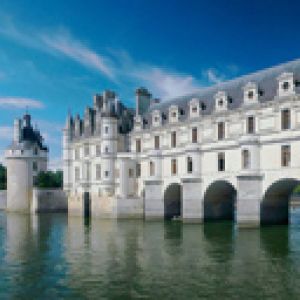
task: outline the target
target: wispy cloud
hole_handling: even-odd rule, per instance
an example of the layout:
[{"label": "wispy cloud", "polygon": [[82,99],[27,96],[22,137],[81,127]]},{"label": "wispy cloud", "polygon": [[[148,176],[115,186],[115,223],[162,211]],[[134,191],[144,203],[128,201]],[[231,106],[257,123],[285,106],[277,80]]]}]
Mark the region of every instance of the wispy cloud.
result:
[{"label": "wispy cloud", "polygon": [[14,97],[0,97],[0,107],[6,109],[23,109],[28,108],[39,109],[44,108],[44,104],[41,101],[33,99],[28,98]]},{"label": "wispy cloud", "polygon": [[156,67],[147,66],[147,67],[138,69],[133,73],[137,80],[139,80],[146,84],[152,92],[162,98],[170,98],[182,95],[193,92],[200,89],[201,85],[193,76],[170,71],[162,68]]},{"label": "wispy cloud", "polygon": [[108,58],[98,54],[94,51],[90,49],[86,46],[80,41],[71,36],[69,32],[65,30],[60,30],[60,31],[49,35],[43,34],[40,35],[42,42],[48,47],[83,65],[90,68],[94,69],[102,73],[111,79],[115,78],[114,77],[114,73],[112,67],[109,66],[109,60]]},{"label": "wispy cloud", "polygon": [[9,16],[0,14],[0,35],[12,40],[24,46],[42,51],[51,55],[55,55],[59,54],[68,58],[84,66],[97,71],[103,74],[112,80],[114,80],[114,73],[113,68],[110,64],[109,58],[99,54],[87,46],[78,39],[74,38],[68,30],[64,28],[61,28],[46,32],[41,30],[30,29],[25,26],[17,26],[13,19]]},{"label": "wispy cloud", "polygon": [[215,84],[222,82],[224,80],[225,76],[220,74],[219,74],[217,70],[212,68],[207,69],[204,73],[207,77],[208,81],[212,83],[217,83]]},{"label": "wispy cloud", "polygon": [[11,140],[13,135],[13,128],[9,126],[1,126],[0,129],[0,139],[3,140]]}]

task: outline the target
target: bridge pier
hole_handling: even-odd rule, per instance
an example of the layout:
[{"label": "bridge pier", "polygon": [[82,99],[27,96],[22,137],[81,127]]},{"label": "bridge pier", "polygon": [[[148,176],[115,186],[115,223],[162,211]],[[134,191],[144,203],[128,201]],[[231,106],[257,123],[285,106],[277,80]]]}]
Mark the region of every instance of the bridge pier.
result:
[{"label": "bridge pier", "polygon": [[202,182],[200,178],[196,177],[182,178],[182,216],[183,222],[188,223],[202,223],[204,214],[203,209],[203,200],[200,196],[202,192]]},{"label": "bridge pier", "polygon": [[156,219],[163,219],[164,217],[164,205],[163,192],[164,194],[163,187],[163,180],[154,179],[153,180],[149,180],[145,181],[145,196],[144,211],[145,219],[151,220]]},{"label": "bridge pier", "polygon": [[262,187],[263,180],[263,176],[259,174],[242,174],[237,177],[238,181],[237,197],[236,210],[236,220],[238,227],[243,228],[255,228],[260,226],[260,206],[263,195],[263,185]]}]

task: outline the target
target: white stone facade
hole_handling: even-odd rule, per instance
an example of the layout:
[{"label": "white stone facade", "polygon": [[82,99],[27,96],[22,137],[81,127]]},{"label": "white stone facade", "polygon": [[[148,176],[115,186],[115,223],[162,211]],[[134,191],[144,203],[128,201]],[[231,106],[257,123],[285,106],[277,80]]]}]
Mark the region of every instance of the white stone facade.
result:
[{"label": "white stone facade", "polygon": [[[99,102],[84,119],[69,117],[64,132],[64,187],[69,195],[69,214],[74,215],[90,214],[101,217],[141,217],[150,218],[181,217],[184,221],[199,222],[208,219],[228,219],[235,218],[240,226],[256,226],[262,223],[279,223],[286,222],[288,218],[288,199],[300,179],[300,91],[299,87],[300,73],[300,61],[298,60],[208,88],[188,96],[166,101],[151,101],[149,92],[144,89],[137,90],[137,109],[133,111],[122,107],[122,113],[117,109],[115,94],[105,91]],[[125,131],[119,130],[124,121],[128,125]]]}]

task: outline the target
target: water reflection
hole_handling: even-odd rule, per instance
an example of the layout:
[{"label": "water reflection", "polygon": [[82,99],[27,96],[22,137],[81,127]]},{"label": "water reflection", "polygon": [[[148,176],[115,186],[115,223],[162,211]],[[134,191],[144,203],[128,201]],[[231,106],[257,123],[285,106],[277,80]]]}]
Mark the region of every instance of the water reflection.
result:
[{"label": "water reflection", "polygon": [[141,298],[180,299],[194,298],[227,299],[254,298],[297,299],[300,289],[300,225],[267,227],[260,230],[237,230],[232,223],[212,223],[203,225],[183,224],[176,222],[152,222],[130,221],[93,220],[88,224],[80,218],[68,218],[64,215],[42,215],[33,217],[16,215],[6,215],[2,213],[0,217],[0,298],[32,299],[59,298],[72,299],[76,298],[133,299]]}]

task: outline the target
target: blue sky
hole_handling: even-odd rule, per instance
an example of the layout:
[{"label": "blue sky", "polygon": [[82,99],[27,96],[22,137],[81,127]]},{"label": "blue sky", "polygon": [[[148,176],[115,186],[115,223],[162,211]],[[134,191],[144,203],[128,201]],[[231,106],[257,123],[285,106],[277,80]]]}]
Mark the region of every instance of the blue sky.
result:
[{"label": "blue sky", "polygon": [[277,1],[273,0],[247,1],[228,0],[220,1],[162,1],[150,0],[128,1],[54,0],[50,1],[16,0],[1,0],[0,7],[0,158],[11,139],[13,118],[23,115],[26,106],[45,135],[47,143],[50,147],[51,166],[59,166],[61,153],[61,132],[68,109],[75,113],[82,113],[85,106],[91,104],[93,94],[108,89],[114,89],[121,100],[130,106],[134,106],[134,90],[139,86],[144,86],[150,89],[154,96],[164,99],[184,94],[200,88],[300,57],[300,41],[298,16],[300,9],[300,1]]}]

